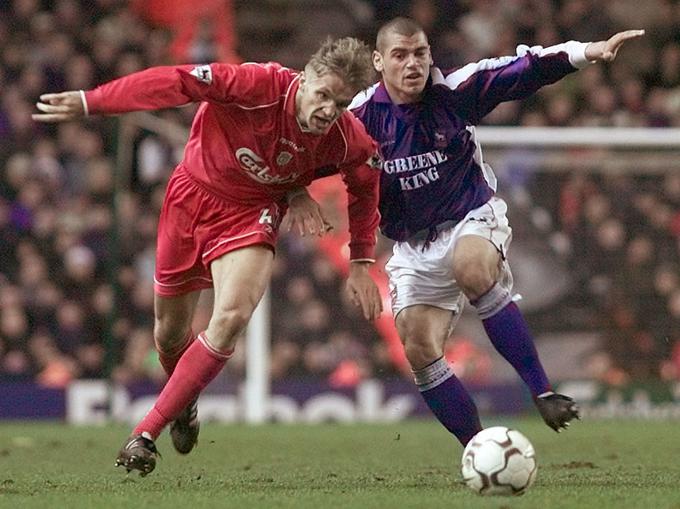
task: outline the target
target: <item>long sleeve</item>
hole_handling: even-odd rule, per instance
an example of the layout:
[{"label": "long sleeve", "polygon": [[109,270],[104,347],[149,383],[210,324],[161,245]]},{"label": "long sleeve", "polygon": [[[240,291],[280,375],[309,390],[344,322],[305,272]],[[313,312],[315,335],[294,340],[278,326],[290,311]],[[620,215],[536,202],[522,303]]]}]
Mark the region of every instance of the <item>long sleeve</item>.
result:
[{"label": "long sleeve", "polygon": [[[347,113],[337,121],[337,126],[344,142],[345,152],[341,162],[327,174],[339,172],[347,189],[348,199],[348,218],[350,238],[349,246],[350,252],[350,261],[374,261],[377,229],[380,222],[379,203],[380,170],[381,164],[375,141],[368,135],[363,124],[353,114]],[[324,169],[318,169],[316,177],[324,176]]]},{"label": "long sleeve", "polygon": [[342,178],[347,188],[348,196],[348,216],[350,236],[350,260],[355,261],[363,260],[374,261],[375,257],[376,234],[380,219],[380,215],[378,211],[380,172],[367,163],[351,169],[341,171]]},{"label": "long sleeve", "polygon": [[513,56],[485,59],[478,62],[469,64],[445,76],[439,69],[433,68],[432,75],[434,84],[442,84],[453,90],[457,97],[457,113],[473,124],[477,123],[501,102],[526,98],[542,87],[555,82],[572,72],[589,64],[584,54],[587,43],[569,41],[569,42],[545,48],[538,46],[530,47],[522,45],[517,48],[517,55]]},{"label": "long sleeve", "polygon": [[[258,104],[271,99],[271,90],[276,90],[276,74],[290,72],[277,64],[245,64],[237,65],[216,63],[208,65],[190,65],[154,67],[111,81],[85,93],[88,113],[114,114],[134,111],[160,109],[179,106],[192,102],[206,101],[222,104],[236,102],[245,105]],[[274,86],[270,88],[262,87],[262,80],[269,80]]]}]

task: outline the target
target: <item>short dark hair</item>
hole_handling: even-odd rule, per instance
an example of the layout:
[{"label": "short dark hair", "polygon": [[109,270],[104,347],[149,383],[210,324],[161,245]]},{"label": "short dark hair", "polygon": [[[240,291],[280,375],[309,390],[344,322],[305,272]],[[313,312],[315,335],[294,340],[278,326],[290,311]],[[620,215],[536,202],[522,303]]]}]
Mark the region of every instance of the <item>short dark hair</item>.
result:
[{"label": "short dark hair", "polygon": [[333,73],[343,80],[346,84],[354,88],[358,91],[363,90],[372,84],[375,79],[375,71],[373,67],[370,48],[363,42],[355,38],[347,37],[339,39],[328,38],[311,58],[305,67],[307,73],[312,72],[318,76]]},{"label": "short dark hair", "polygon": [[425,33],[421,25],[413,19],[408,17],[397,17],[383,24],[376,35],[376,48],[378,52],[382,53],[385,45],[385,39],[388,33],[394,32],[400,35],[408,37],[412,36],[421,32]]}]

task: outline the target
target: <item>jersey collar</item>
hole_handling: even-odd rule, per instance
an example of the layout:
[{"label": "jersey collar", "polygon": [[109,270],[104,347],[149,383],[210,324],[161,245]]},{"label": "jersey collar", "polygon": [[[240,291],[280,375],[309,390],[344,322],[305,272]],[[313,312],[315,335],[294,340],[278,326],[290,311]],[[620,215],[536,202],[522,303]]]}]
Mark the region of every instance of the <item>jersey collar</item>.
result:
[{"label": "jersey collar", "polygon": [[296,113],[295,98],[300,85],[300,77],[298,73],[291,82],[286,93],[284,107],[286,114],[290,115],[294,118],[297,125],[302,133],[309,133],[308,129],[300,124]]},{"label": "jersey collar", "polygon": [[383,81],[381,81],[375,93],[374,98],[375,102],[382,103],[392,103],[392,101],[387,90],[385,85]]},{"label": "jersey collar", "polygon": [[[385,85],[384,81],[380,81],[373,98],[375,102],[379,103],[394,104],[390,97]],[[427,93],[428,89],[432,86],[432,76],[430,75],[425,86],[425,89],[423,93],[423,98]],[[408,103],[412,105],[418,103]]]}]

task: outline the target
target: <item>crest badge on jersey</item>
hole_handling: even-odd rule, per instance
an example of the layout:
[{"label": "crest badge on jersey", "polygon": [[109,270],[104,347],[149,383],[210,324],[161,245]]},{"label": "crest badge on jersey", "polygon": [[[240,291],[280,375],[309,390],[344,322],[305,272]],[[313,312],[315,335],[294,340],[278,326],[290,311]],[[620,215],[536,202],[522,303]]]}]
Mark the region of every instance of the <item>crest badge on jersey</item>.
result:
[{"label": "crest badge on jersey", "polygon": [[276,162],[278,166],[283,166],[289,163],[292,159],[293,158],[292,154],[286,151],[281,151],[278,155],[276,159]]},{"label": "crest badge on jersey", "polygon": [[383,166],[383,161],[379,154],[378,153],[374,153],[366,162],[366,163],[370,168],[378,170],[382,170]]},{"label": "crest badge on jersey", "polygon": [[447,144],[446,137],[442,132],[436,131],[434,133],[434,143],[435,147],[439,149],[446,148]]},{"label": "crest badge on jersey", "polygon": [[209,65],[202,65],[194,68],[190,73],[191,75],[195,76],[198,80],[207,84],[212,84],[212,71]]}]

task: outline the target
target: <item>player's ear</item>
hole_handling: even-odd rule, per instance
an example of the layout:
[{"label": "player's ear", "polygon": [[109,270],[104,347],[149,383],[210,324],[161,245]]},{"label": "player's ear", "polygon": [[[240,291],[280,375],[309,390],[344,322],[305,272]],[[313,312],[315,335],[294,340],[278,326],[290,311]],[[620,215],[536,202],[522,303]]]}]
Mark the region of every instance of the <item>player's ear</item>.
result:
[{"label": "player's ear", "polygon": [[372,55],[372,59],[374,67],[377,72],[383,72],[384,68],[383,58],[381,54],[376,50],[374,50]]}]

